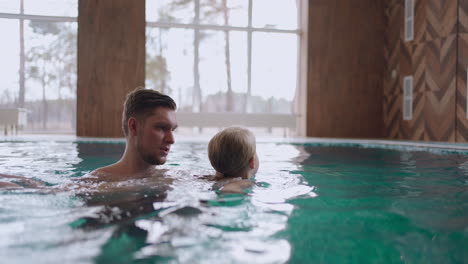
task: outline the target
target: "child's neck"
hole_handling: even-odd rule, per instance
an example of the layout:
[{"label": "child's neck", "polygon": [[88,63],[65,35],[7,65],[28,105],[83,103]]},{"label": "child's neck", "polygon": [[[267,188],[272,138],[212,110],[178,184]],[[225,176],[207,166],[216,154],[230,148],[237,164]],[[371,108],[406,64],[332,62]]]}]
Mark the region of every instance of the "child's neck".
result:
[{"label": "child's neck", "polygon": [[233,175],[226,176],[225,174],[218,172],[216,172],[215,178],[217,179],[234,178],[249,179],[251,175],[250,176],[250,171],[246,171],[243,173],[237,173]]}]

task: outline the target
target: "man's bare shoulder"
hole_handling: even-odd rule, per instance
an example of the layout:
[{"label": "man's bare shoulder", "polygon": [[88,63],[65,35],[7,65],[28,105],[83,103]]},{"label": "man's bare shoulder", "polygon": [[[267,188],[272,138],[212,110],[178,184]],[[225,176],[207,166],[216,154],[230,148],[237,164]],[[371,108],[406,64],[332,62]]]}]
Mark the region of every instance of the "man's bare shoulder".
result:
[{"label": "man's bare shoulder", "polygon": [[167,169],[158,169],[155,167],[140,171],[135,172],[128,169],[128,167],[123,164],[116,163],[111,165],[104,167],[99,168],[83,176],[83,180],[88,180],[102,182],[114,182],[138,179],[154,177],[162,177],[166,175]]},{"label": "man's bare shoulder", "polygon": [[122,175],[124,173],[120,167],[118,163],[116,163],[111,165],[95,169],[95,170],[87,174],[85,178],[103,178],[108,179],[118,177]]},{"label": "man's bare shoulder", "polygon": [[95,169],[95,170],[87,174],[87,176],[93,176],[97,177],[103,175],[115,174],[116,173],[115,164],[111,165]]},{"label": "man's bare shoulder", "polygon": [[119,181],[121,177],[117,170],[115,168],[115,164],[104,167],[98,168],[88,173],[77,179],[74,179],[72,184],[66,188],[73,186],[74,187],[70,189],[83,189],[81,188],[92,189],[97,188],[104,183]]}]

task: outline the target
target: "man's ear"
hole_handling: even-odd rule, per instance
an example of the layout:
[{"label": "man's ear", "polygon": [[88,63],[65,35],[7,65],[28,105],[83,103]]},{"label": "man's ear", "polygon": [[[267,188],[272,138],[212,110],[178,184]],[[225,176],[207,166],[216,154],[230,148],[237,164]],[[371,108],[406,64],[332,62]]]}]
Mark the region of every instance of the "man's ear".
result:
[{"label": "man's ear", "polygon": [[255,156],[254,156],[250,158],[249,161],[249,167],[250,169],[254,169],[255,165]]},{"label": "man's ear", "polygon": [[128,120],[127,126],[128,124],[128,129],[129,135],[135,135],[137,130],[137,121],[135,117],[130,117]]}]

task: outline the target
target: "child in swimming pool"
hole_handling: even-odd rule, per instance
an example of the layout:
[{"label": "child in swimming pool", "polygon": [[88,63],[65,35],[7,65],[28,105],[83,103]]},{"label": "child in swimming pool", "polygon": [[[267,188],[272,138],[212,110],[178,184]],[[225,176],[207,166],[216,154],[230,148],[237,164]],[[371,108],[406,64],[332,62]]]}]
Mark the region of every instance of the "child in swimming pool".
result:
[{"label": "child in swimming pool", "polygon": [[208,155],[211,164],[216,171],[216,175],[212,178],[217,182],[213,185],[213,189],[228,193],[245,193],[244,190],[254,184],[248,179],[257,173],[259,162],[256,152],[256,142],[255,137],[252,132],[247,129],[240,127],[229,127],[216,134],[210,141],[208,145]]}]

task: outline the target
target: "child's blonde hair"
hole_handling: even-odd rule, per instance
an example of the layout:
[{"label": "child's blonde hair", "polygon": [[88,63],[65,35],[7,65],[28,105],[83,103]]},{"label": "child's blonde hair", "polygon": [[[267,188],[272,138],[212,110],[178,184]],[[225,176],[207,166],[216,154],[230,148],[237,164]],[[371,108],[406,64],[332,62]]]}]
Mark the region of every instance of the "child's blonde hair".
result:
[{"label": "child's blonde hair", "polygon": [[247,129],[239,127],[229,127],[217,133],[210,141],[208,145],[208,154],[211,164],[216,171],[223,174],[226,176],[235,176],[235,175],[243,172],[248,169],[250,159],[256,155],[256,147],[255,136]]}]

